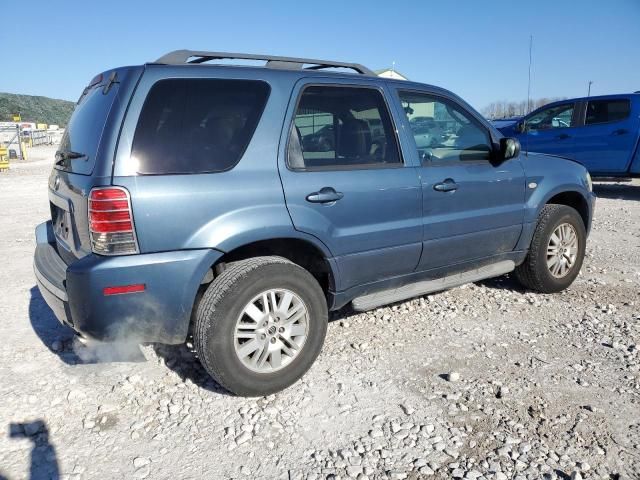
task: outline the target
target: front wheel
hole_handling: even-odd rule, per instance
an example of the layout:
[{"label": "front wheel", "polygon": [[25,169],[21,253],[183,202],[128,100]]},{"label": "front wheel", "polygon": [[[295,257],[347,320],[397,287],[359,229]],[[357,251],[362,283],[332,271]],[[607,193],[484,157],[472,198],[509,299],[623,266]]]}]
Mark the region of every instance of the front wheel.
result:
[{"label": "front wheel", "polygon": [[250,396],[268,395],[286,388],[302,377],[316,359],[322,347],[326,333],[328,317],[326,300],[323,291],[314,277],[303,268],[281,257],[258,257],[232,263],[210,284],[200,302],[195,319],[194,342],[197,353],[205,369],[221,385],[237,395]]},{"label": "front wheel", "polygon": [[541,211],[528,254],[523,264],[516,268],[515,275],[518,281],[527,288],[544,293],[554,293],[565,289],[570,286],[578,275],[584,259],[586,240],[586,231],[582,218],[576,210],[564,205],[548,204]]}]

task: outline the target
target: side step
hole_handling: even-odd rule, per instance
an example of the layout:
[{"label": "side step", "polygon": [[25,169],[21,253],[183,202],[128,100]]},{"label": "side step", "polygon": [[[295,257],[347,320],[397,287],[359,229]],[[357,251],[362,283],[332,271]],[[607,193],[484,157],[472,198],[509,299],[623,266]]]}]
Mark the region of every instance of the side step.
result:
[{"label": "side step", "polygon": [[373,309],[383,305],[389,304],[430,293],[445,290],[454,287],[488,278],[499,276],[514,270],[515,266],[514,262],[510,260],[505,260],[479,268],[467,271],[432,280],[421,281],[395,288],[365,295],[356,298],[351,302],[355,311],[365,311]]}]

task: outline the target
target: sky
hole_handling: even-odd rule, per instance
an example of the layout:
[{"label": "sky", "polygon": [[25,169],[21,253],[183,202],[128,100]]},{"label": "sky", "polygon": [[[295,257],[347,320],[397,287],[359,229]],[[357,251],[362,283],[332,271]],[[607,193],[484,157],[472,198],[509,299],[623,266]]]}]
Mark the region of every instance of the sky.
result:
[{"label": "sky", "polygon": [[0,91],[76,100],[93,75],[113,67],[153,61],[168,51],[182,48],[295,56],[357,62],[374,69],[393,66],[411,80],[437,85],[452,90],[480,110],[495,100],[526,101],[529,57],[529,36],[533,35],[531,98],[585,96],[590,79],[592,95],[640,91],[640,0],[633,0],[437,1],[373,0],[223,1],[110,0],[106,2],[66,0],[52,1],[32,0],[28,2],[3,2],[0,38],[3,66],[0,76]]}]

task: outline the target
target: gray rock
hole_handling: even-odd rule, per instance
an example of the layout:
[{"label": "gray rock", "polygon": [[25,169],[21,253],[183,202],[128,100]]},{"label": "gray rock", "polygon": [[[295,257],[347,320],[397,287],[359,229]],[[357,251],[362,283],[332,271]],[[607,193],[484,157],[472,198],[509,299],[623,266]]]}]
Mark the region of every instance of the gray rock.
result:
[{"label": "gray rock", "polygon": [[134,474],[135,478],[142,479],[148,477],[150,473],[150,467],[151,466],[147,465],[136,470]]},{"label": "gray rock", "polygon": [[453,371],[455,372],[452,372],[444,374],[444,378],[448,381],[452,382],[456,382],[460,380],[460,373]]},{"label": "gray rock", "polygon": [[351,465],[345,468],[348,476],[352,478],[357,478],[360,473],[361,475],[363,468],[360,466]]},{"label": "gray rock", "polygon": [[145,457],[135,457],[133,460],[133,466],[137,469],[150,464],[150,459]]},{"label": "gray rock", "polygon": [[67,396],[67,400],[70,401],[77,401],[86,398],[86,394],[82,391],[78,389],[73,389],[68,392]]},{"label": "gray rock", "polygon": [[415,409],[405,404],[401,404],[400,406],[406,415],[410,415],[415,412]]},{"label": "gray rock", "polygon": [[235,438],[235,441],[238,446],[243,444],[251,440],[252,436],[250,433],[245,431],[239,435]]}]

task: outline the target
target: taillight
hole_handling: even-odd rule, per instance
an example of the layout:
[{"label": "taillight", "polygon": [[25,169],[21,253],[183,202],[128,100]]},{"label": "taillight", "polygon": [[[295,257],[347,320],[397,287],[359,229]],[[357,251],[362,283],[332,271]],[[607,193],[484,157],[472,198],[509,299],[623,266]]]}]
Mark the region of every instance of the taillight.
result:
[{"label": "taillight", "polygon": [[88,215],[92,249],[94,253],[104,255],[121,255],[139,253],[133,220],[130,197],[127,190],[121,187],[98,187],[91,190],[89,197]]}]

